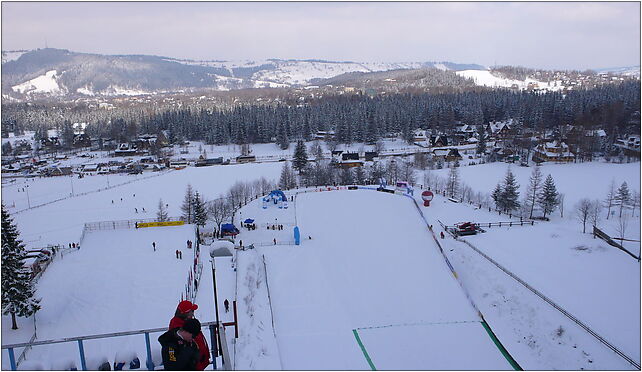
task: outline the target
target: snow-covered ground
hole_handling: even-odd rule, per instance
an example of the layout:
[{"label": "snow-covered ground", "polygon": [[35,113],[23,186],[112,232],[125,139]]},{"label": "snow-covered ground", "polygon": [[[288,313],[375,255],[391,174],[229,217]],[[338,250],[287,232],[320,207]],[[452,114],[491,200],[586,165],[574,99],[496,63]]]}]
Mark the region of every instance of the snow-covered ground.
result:
[{"label": "snow-covered ground", "polygon": [[[237,369],[347,368],[370,369],[354,335],[355,329],[374,366],[381,369],[449,368],[478,369],[482,360],[489,369],[507,368],[505,358],[478,359],[490,355],[472,322],[448,326],[427,323],[469,319],[469,306],[462,292],[447,269],[408,198],[369,191],[336,191],[301,195],[286,210],[262,209],[257,201],[241,209],[234,219],[257,218],[258,231],[243,230],[237,241],[263,243],[255,249],[239,252],[233,264],[228,257],[216,259],[220,307],[224,298],[237,298],[241,337],[231,345]],[[484,234],[464,238],[561,306],[639,363],[640,357],[640,266],[636,260],[590,235],[581,233],[581,225],[573,217],[572,207],[580,198],[602,199],[612,178],[639,192],[640,164],[611,164],[594,162],[579,164],[546,164],[541,168],[544,175],[552,173],[559,191],[566,195],[564,218],[556,211],[550,221],[530,226],[488,229]],[[184,227],[87,233],[82,249],[54,261],[38,283],[38,296],[43,297],[43,310],[37,315],[38,339],[166,326],[184,285],[182,265],[172,256],[151,255],[151,241],[184,246]],[[461,282],[508,351],[526,369],[632,369],[628,363],[467,246],[448,237],[441,242]],[[277,181],[282,163],[266,163],[183,169],[144,179],[147,175],[110,177],[110,186],[122,181],[122,185],[94,193],[107,185],[106,175],[74,179],[74,193],[90,192],[13,215],[27,247],[42,247],[49,243],[78,242],[84,222],[155,217],[159,198],[169,205],[169,215],[178,216],[188,182],[208,199],[216,198],[237,181],[251,181],[263,176]],[[471,220],[483,222],[506,221],[507,216],[448,201],[437,195],[431,206],[423,210],[433,226]],[[506,163],[460,167],[461,179],[475,190],[488,193],[505,177]],[[29,197],[47,201],[69,196],[72,182],[67,178],[46,178],[29,181]],[[84,350],[110,357],[122,347],[136,349],[144,364],[144,341],[141,336],[110,341],[89,341]],[[197,300],[201,321],[214,321],[211,271],[206,267]],[[2,316],[3,344],[28,341],[33,333],[33,319],[18,318],[20,330],[11,330],[9,317]],[[2,187],[2,202],[6,204],[16,203],[15,211],[27,201],[18,184]],[[628,239],[640,240],[639,208],[630,220]],[[456,343],[457,359],[453,357],[433,341],[439,336]],[[512,167],[524,193],[532,168]],[[295,221],[300,227],[304,240],[301,246],[289,246]],[[286,226],[283,231],[268,230],[265,225],[279,221]],[[69,358],[77,358],[77,344],[67,345]],[[601,219],[607,232],[614,234],[612,220]],[[128,303],[147,318],[124,311]],[[639,243],[625,241],[625,247],[639,252]],[[140,277],[163,277],[155,286]],[[231,314],[219,308],[223,321],[231,321]],[[438,356],[416,346],[432,345]],[[50,368],[58,358],[49,357],[43,364]],[[38,359],[35,348],[27,359],[31,362]],[[445,178],[448,169],[431,171]],[[450,339],[453,333],[471,343]],[[334,353],[322,353],[329,344]],[[3,351],[3,369],[9,361]],[[100,313],[106,320],[96,321]]]},{"label": "snow-covered ground", "polygon": [[524,80],[518,80],[499,77],[491,73],[491,71],[485,70],[464,70],[462,71],[457,71],[456,74],[465,78],[472,79],[476,85],[492,87],[504,87],[509,88],[515,86],[521,89],[526,89],[529,84],[537,84],[537,87],[541,89],[545,88],[553,91],[562,89],[561,81],[558,81],[557,84],[538,81],[531,78],[528,78]]},{"label": "snow-covered ground", "polygon": [[[640,162],[622,164],[599,162],[585,162],[587,163],[563,164],[543,163],[540,168],[544,178],[549,174],[553,177],[557,190],[564,195],[564,218],[561,219],[559,210],[553,213],[551,223],[581,232],[582,226],[575,216],[575,205],[584,198],[604,200],[612,180],[616,190],[625,181],[630,190],[640,192]],[[459,168],[459,172],[462,182],[472,187],[473,191],[490,194],[498,183],[503,183],[508,167],[512,171],[520,187],[521,197],[525,195],[533,167],[523,167],[500,162],[480,165],[464,166]],[[617,236],[618,229],[617,225],[619,212],[614,210],[608,220],[606,208],[602,211],[599,227],[612,236]],[[640,240],[640,215],[639,208],[635,213],[636,218],[631,218],[632,212],[629,208],[625,213],[629,220],[626,237],[633,240]],[[623,245],[639,254],[640,248],[640,243],[624,241]],[[448,177],[448,169],[425,171],[442,177]],[[467,219],[465,215],[459,220],[449,220],[444,216],[443,222],[450,225]],[[423,174],[418,172],[418,183],[423,179]]]},{"label": "snow-covered ground", "polygon": [[[147,219],[156,218],[159,200],[169,205],[168,212],[170,216],[181,216],[180,209],[188,183],[207,200],[215,199],[227,192],[234,183],[240,180],[254,180],[263,177],[276,183],[283,164],[277,163],[268,163],[206,167],[189,167],[183,170],[130,176],[98,175],[85,177],[81,179],[69,177],[35,179],[28,181],[20,180],[29,184],[28,191],[29,200],[47,201],[65,197],[63,200],[16,214],[14,218],[21,232],[21,237],[28,247],[41,247],[50,244],[65,244],[78,241],[85,222],[136,219]],[[2,200],[6,206],[12,206],[15,201],[15,209],[21,209],[27,204],[27,192],[22,192],[21,182],[3,188]],[[123,185],[106,189],[108,177],[111,186],[114,178]],[[73,181],[74,194],[79,196],[70,196]],[[7,208],[11,214],[13,208]]]},{"label": "snow-covered ground", "polygon": [[[576,223],[566,223],[553,220],[529,226],[497,227],[485,228],[485,233],[463,238],[485,253],[579,319],[612,344],[639,362],[640,358],[640,269],[639,262],[621,251],[590,235],[581,233]],[[462,281],[486,318],[507,348],[524,369],[628,369],[633,368],[574,323],[491,264],[466,245],[456,241],[447,234],[442,242],[446,253]],[[438,194],[425,212],[430,223],[439,226],[437,219],[447,224],[464,221],[487,222],[509,221],[508,216],[477,209],[473,205],[453,203]]]},{"label": "snow-covered ground", "polygon": [[[283,369],[369,369],[366,357],[355,339],[355,329],[374,366],[379,369],[511,369],[508,364],[485,331],[476,312],[470,304],[435,247],[423,222],[418,218],[411,202],[394,195],[376,193],[371,191],[345,191],[299,194],[295,200],[298,223],[304,239],[301,246],[260,248],[266,258],[276,333]],[[465,359],[458,353],[466,350]]]},{"label": "snow-covered ground", "polygon": [[12,87],[13,91],[22,93],[23,94],[39,93],[40,94],[44,93],[49,94],[58,94],[63,92],[59,85],[57,81],[58,76],[56,70],[51,70],[42,75],[21,84]]}]

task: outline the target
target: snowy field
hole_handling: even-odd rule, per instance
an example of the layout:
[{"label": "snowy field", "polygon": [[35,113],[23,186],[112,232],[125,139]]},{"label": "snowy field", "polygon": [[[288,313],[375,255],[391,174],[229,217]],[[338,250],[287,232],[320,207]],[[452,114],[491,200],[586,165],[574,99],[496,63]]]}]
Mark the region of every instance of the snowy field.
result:
[{"label": "snowy field", "polygon": [[[62,196],[67,199],[37,208],[30,209],[14,215],[14,220],[18,225],[21,237],[28,247],[43,247],[49,244],[62,244],[66,245],[70,242],[78,242],[84,223],[88,222],[101,221],[156,218],[159,201],[162,197],[164,203],[169,204],[168,211],[169,216],[181,216],[180,207],[183,201],[186,187],[189,184],[208,200],[214,199],[227,192],[234,183],[240,180],[255,180],[263,176],[276,183],[283,164],[277,163],[268,163],[206,167],[189,167],[183,170],[130,176],[121,176],[123,185],[104,190],[99,189],[106,187],[108,176],[111,183],[114,176],[100,175],[88,176],[81,179],[73,178],[74,190],[85,191],[84,195],[70,197],[66,188],[71,177],[34,179],[29,181],[23,181],[29,184],[29,197],[44,201],[54,200]],[[27,202],[26,192],[21,192],[20,184],[3,187],[2,200],[8,207],[15,201],[17,210],[21,206],[25,207]],[[8,208],[9,214],[13,213],[14,208]]]},{"label": "snowy field", "polygon": [[[436,249],[425,226],[417,216],[412,203],[393,195],[385,195],[368,191],[336,191],[325,193],[300,194],[296,200],[299,225],[304,237],[313,236],[300,247],[264,248],[275,319],[275,329],[284,369],[368,369],[367,362],[355,339],[354,329],[360,334],[364,347],[377,369],[468,369],[511,369],[508,364],[485,331],[477,315]],[[403,344],[410,346],[404,353],[398,353]],[[459,350],[466,350],[466,358],[461,357]],[[445,346],[459,344],[454,350]],[[410,345],[424,345],[420,349]]]},{"label": "snowy field", "polygon": [[[449,337],[448,326],[431,324],[466,318],[463,306],[452,312],[443,310],[455,294],[463,295],[437,251],[409,199],[373,192],[335,191],[300,196],[287,210],[261,209],[258,202],[249,203],[234,218],[238,227],[240,218],[257,218],[258,231],[241,230],[240,241],[267,244],[239,254],[234,264],[225,258],[217,259],[219,306],[223,298],[238,299],[240,336],[232,347],[238,369],[371,368],[353,333],[355,329],[373,364],[380,369],[424,369],[428,359],[436,369],[448,369],[450,355],[437,351],[446,344],[433,343],[436,337]],[[565,217],[554,211],[550,221],[530,226],[488,229],[486,233],[465,239],[536,288],[639,363],[640,359],[640,265],[635,259],[582,231],[573,214],[573,206],[580,198],[603,199],[611,180],[627,182],[632,190],[640,191],[640,163],[612,164],[594,162],[579,164],[544,164],[542,174],[552,173],[559,191],[565,193]],[[145,319],[116,310],[136,289],[111,273],[118,269],[134,276],[146,273],[155,278],[178,263],[175,259],[153,261],[150,243],[174,239],[139,235],[101,237],[102,232],[88,234],[81,250],[53,263],[38,283],[38,292],[47,308],[38,313],[38,340],[70,330],[66,336],[166,326],[185,282],[182,274],[170,296],[146,287],[153,300],[145,296],[144,313],[153,301],[155,312]],[[61,198],[66,199],[12,215],[28,248],[60,243],[78,242],[84,222],[146,218],[154,218],[159,198],[169,205],[169,215],[178,216],[188,182],[209,200],[217,197],[238,181],[252,181],[262,176],[276,182],[282,163],[265,163],[197,168],[135,176],[92,176],[74,180],[74,197],[68,177],[28,180],[30,200],[51,201]],[[462,283],[506,348],[524,369],[633,369],[628,363],[465,245],[448,236],[442,243]],[[431,207],[423,209],[438,233],[438,219],[446,224],[470,220],[484,222],[507,221],[508,217],[436,197]],[[495,163],[460,167],[461,181],[487,194],[504,178],[508,164]],[[20,330],[11,330],[9,317],[2,316],[3,344],[28,341],[33,333],[33,319],[18,318]],[[2,200],[12,213],[26,207],[26,192],[19,191],[20,184],[2,186]],[[456,332],[484,356],[490,355],[473,344],[478,330],[470,323],[457,323]],[[212,304],[211,271],[206,268],[196,303]],[[533,167],[512,166],[523,195]],[[639,208],[630,220],[627,238],[640,240]],[[304,242],[298,247],[288,245],[295,221],[300,225]],[[203,321],[215,320],[212,305],[200,307],[196,315]],[[340,350],[341,359],[334,360],[318,350],[328,346]],[[285,231],[270,231],[264,227],[276,218],[287,226]],[[615,236],[614,218],[601,219],[605,232]],[[419,351],[417,345],[430,345],[440,358]],[[469,358],[456,358],[457,368],[470,369]],[[110,356],[120,349],[107,343],[99,347]],[[107,322],[96,322],[97,314],[107,315],[108,309],[115,309]],[[123,253],[102,258],[90,252],[119,252]],[[624,242],[626,248],[639,252],[639,243]],[[97,279],[79,278],[94,269]],[[77,345],[69,345],[71,358],[77,357]],[[58,283],[77,283],[67,292]],[[220,311],[223,321],[231,321],[231,314]],[[446,178],[448,169],[431,171]],[[106,296],[86,294],[90,287]],[[53,299],[63,293],[68,303]],[[493,366],[489,369],[511,368],[510,365]],[[182,232],[176,242],[184,247]],[[148,248],[134,255],[135,247]],[[3,368],[9,362],[3,351]],[[53,367],[53,358],[42,365]],[[56,310],[59,323],[52,325]],[[417,270],[429,264],[430,271]],[[437,308],[432,298],[441,299]],[[135,347],[145,347],[138,339]],[[251,293],[248,286],[260,288]],[[89,295],[86,303],[78,299]],[[278,246],[269,245],[276,238]]]},{"label": "snowy field", "polygon": [[[42,340],[161,327],[166,326],[173,315],[185,285],[187,276],[194,259],[193,250],[186,249],[185,241],[195,239],[195,227],[190,225],[171,227],[96,231],[87,233],[81,250],[65,252],[62,258],[58,257],[50,266],[40,279],[37,294],[41,299],[42,310],[37,313],[37,339]],[[103,357],[111,358],[120,353],[135,351],[144,365],[145,345],[143,335],[86,341],[84,347],[89,366]],[[45,368],[62,369],[72,360],[80,370],[77,345],[73,342],[33,347],[28,359],[32,365],[39,363]],[[5,343],[12,338],[7,332],[11,332],[10,317],[3,317],[3,338]],[[176,249],[183,250],[183,259],[179,261],[174,254]],[[23,320],[20,324],[23,331],[33,331]],[[3,357],[3,370],[8,366],[8,358]],[[150,339],[155,340],[160,334],[152,334]],[[152,242],[156,242],[156,252],[152,247]]]},{"label": "snowy field", "polygon": [[[581,198],[604,200],[608,191],[610,183],[614,181],[616,191],[623,182],[627,182],[630,191],[640,192],[640,162],[618,164],[614,163],[592,162],[572,164],[561,164],[543,163],[541,169],[544,179],[548,173],[553,177],[557,190],[564,195],[564,218],[561,218],[559,208],[551,217],[551,222],[559,224],[566,224],[569,228],[575,227],[581,230],[582,226],[575,216],[574,208]],[[466,166],[459,168],[461,182],[471,186],[474,191],[490,194],[497,184],[503,182],[507,169],[511,169],[520,187],[521,197],[525,195],[533,167],[524,167],[498,162],[480,165]],[[638,207],[633,218],[631,209],[626,210],[625,214],[630,222],[626,231],[627,238],[640,241],[640,212]],[[611,236],[617,236],[617,229],[618,211],[612,208],[612,215],[607,221],[605,208],[602,212],[599,227]],[[624,242],[623,246],[639,254],[640,243]],[[445,178],[448,176],[449,169],[426,171]],[[452,224],[463,220],[441,220],[446,224]],[[422,181],[422,173],[418,172],[418,182]]]}]

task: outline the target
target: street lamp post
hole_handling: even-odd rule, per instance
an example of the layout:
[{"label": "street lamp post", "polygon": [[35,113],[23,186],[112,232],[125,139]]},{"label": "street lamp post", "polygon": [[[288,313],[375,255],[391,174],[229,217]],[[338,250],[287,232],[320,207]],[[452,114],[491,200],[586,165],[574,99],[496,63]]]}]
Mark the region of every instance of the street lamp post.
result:
[{"label": "street lamp post", "polygon": [[[211,257],[211,261],[210,259],[211,264],[213,281],[214,301],[215,307],[215,314],[217,325],[220,324],[218,306],[217,295],[217,291],[215,271],[214,257]],[[217,336],[218,346],[217,350],[219,355],[222,355],[220,332],[217,331]],[[223,361],[224,363],[230,361]]]},{"label": "street lamp post", "polygon": [[29,190],[28,192],[29,188],[29,185],[26,185],[26,189],[25,187],[27,194],[28,204],[28,208],[31,208],[30,205]]}]

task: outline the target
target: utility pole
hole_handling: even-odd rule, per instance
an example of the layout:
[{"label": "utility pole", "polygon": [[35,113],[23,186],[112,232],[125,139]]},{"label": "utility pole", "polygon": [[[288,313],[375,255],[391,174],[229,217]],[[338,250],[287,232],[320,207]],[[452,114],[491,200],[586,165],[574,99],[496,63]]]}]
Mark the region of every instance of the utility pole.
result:
[{"label": "utility pole", "polygon": [[[220,324],[218,307],[216,282],[215,271],[214,257],[212,257],[210,261],[211,263],[212,272],[213,280],[214,301],[215,307],[215,313],[217,325]],[[219,355],[222,355],[221,339],[220,332],[217,331],[218,349]],[[230,361],[223,361],[223,363],[228,362]]]}]

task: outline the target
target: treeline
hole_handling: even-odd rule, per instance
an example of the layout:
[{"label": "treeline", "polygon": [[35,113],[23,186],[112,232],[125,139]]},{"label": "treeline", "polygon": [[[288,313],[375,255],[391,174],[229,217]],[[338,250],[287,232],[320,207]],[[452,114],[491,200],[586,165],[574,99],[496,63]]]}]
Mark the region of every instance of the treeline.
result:
[{"label": "treeline", "polygon": [[[389,134],[400,134],[409,141],[415,128],[431,129],[448,134],[458,122],[475,125],[511,118],[515,119],[525,127],[538,131],[570,124],[589,129],[605,129],[611,140],[626,133],[639,132],[639,120],[631,122],[632,115],[640,109],[640,81],[627,80],[619,84],[606,85],[589,90],[572,91],[565,95],[559,92],[544,94],[503,90],[485,90],[444,94],[401,94],[371,97],[366,95],[338,95],[306,100],[300,104],[242,105],[227,109],[211,108],[189,108],[159,112],[132,111],[128,113],[98,118],[93,112],[94,120],[89,120],[85,132],[95,138],[112,138],[125,142],[142,133],[157,133],[162,130],[168,131],[170,141],[201,140],[209,144],[278,143],[284,148],[297,139],[310,140],[318,130],[336,130],[335,140],[340,143],[367,142],[372,143]],[[2,126],[4,133],[10,128],[34,129],[27,126],[46,127],[56,121],[61,128],[64,122],[57,111],[52,122],[43,119],[36,123],[30,108],[21,104],[3,105]],[[46,117],[46,109],[40,108],[40,115]]]}]

